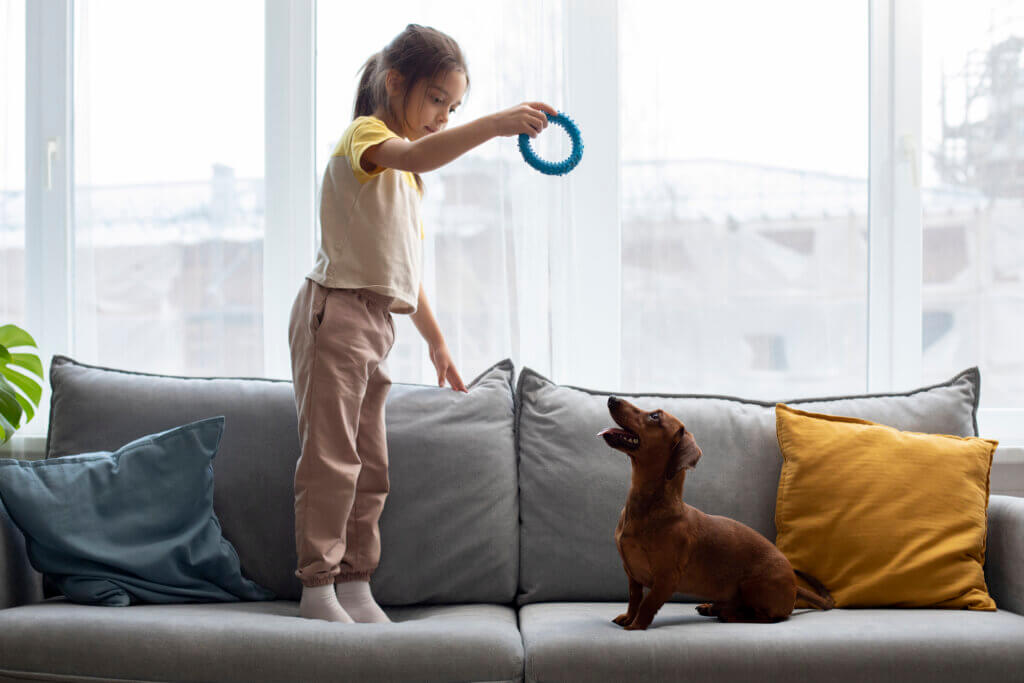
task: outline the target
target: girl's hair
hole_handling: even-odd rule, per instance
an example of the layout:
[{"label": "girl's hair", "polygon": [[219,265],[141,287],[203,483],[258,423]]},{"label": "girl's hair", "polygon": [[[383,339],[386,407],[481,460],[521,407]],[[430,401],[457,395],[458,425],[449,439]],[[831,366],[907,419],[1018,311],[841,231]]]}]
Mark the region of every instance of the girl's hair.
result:
[{"label": "girl's hair", "polygon": [[[469,86],[469,74],[461,50],[455,40],[436,29],[415,24],[410,24],[381,51],[371,56],[363,65],[354,105],[353,118],[373,115],[380,106],[384,106],[393,118],[404,123],[404,113],[408,98],[415,85],[421,80],[443,78],[452,70],[462,71],[466,78],[467,93]],[[397,113],[392,107],[387,94],[385,81],[387,72],[393,68],[402,76],[404,88],[401,111]],[[423,185],[419,174],[414,174],[417,184],[422,192]]]}]

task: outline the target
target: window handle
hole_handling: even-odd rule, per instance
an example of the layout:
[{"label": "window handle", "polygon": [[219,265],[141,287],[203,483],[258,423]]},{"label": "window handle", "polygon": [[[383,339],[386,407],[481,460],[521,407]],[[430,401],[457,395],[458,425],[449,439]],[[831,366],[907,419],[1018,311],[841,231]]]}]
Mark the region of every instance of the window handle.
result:
[{"label": "window handle", "polygon": [[911,177],[914,188],[920,188],[918,151],[916,141],[913,135],[906,134],[901,137],[901,150],[904,158],[910,165]]},{"label": "window handle", "polygon": [[52,138],[47,141],[47,177],[46,190],[53,190],[53,169],[58,151],[58,138]]}]

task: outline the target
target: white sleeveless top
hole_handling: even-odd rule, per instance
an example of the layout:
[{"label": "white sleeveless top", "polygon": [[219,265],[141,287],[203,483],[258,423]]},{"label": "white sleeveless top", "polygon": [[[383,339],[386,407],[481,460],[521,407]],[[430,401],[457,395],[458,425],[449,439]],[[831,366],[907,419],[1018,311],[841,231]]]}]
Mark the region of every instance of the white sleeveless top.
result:
[{"label": "white sleeveless top", "polygon": [[416,311],[421,278],[423,229],[420,214],[420,192],[410,172],[380,167],[368,174],[361,166],[361,157],[366,150],[390,138],[400,137],[376,117],[357,117],[346,130],[325,169],[320,198],[321,243],[313,270],[307,277],[329,288],[367,288],[392,297],[391,312],[412,314]]}]

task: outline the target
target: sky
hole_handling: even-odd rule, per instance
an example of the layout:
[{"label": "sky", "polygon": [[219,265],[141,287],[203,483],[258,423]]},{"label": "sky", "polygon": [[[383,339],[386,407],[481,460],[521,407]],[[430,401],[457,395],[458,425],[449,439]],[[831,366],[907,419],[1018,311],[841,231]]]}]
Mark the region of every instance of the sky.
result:
[{"label": "sky", "polygon": [[[713,3],[620,0],[620,98],[609,93],[609,106],[621,106],[622,158],[716,158],[862,177],[867,173],[868,4],[863,0],[822,3],[816,0],[723,0]],[[214,162],[232,166],[239,177],[262,177],[264,164],[264,3],[253,0],[180,0],[174,3],[132,0],[77,0],[76,5],[76,177],[82,184],[207,180]],[[452,125],[517,103],[528,89],[505,86],[519,74],[554,69],[545,60],[561,14],[556,0],[484,2],[395,1],[386,15],[366,5],[321,0],[318,7],[318,164],[348,122],[357,68],[410,21],[436,26],[452,35],[466,51],[474,81],[471,97]],[[994,17],[1024,14],[1024,0],[930,0],[924,3],[924,148],[933,146],[939,118],[937,107],[940,69],[959,66],[967,49],[984,41]],[[0,152],[0,188],[23,185],[24,75],[23,0],[0,0]],[[539,96],[557,100],[558,87],[538,81]],[[934,177],[925,163],[925,181]]]}]

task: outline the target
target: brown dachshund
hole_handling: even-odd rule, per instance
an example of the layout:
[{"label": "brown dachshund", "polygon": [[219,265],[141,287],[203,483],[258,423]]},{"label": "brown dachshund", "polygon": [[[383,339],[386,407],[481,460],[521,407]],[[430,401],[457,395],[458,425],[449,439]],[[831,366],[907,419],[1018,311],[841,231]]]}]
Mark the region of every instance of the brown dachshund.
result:
[{"label": "brown dachshund", "polygon": [[698,614],[717,617],[722,621],[767,623],[785,620],[792,613],[797,596],[821,609],[830,609],[835,605],[828,591],[814,578],[797,571],[820,595],[797,586],[794,569],[780,550],[759,533],[734,519],[706,514],[682,501],[685,471],[694,468],[702,453],[693,436],[677,418],[661,410],[645,412],[626,401],[612,396],[608,400],[609,413],[619,428],[608,428],[599,433],[608,445],[628,455],[632,466],[631,487],[614,536],[629,582],[629,610],[612,621],[629,630],[645,630],[664,603],[676,592],[699,596],[710,601],[697,607]]}]

